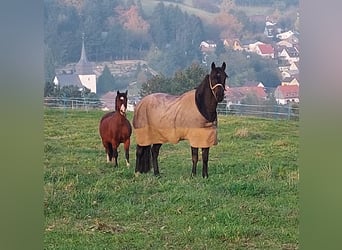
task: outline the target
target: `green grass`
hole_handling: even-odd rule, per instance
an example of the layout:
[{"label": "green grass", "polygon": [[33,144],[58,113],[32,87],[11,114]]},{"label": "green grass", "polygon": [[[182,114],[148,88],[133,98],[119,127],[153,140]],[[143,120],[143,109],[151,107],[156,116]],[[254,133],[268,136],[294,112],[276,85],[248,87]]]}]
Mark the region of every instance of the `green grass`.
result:
[{"label": "green grass", "polygon": [[[188,13],[191,15],[195,15],[201,18],[204,22],[205,24],[210,23],[212,23],[213,19],[217,17],[218,13],[212,13],[205,10],[194,7],[193,6],[192,0],[186,0],[182,2],[184,3],[177,3],[165,1],[162,3],[167,6],[169,5],[176,6],[177,6],[183,11]],[[256,6],[236,6],[235,8],[236,10],[240,10],[244,12],[249,16],[254,15],[268,15],[272,13],[273,9],[273,7],[265,6],[260,7]],[[155,8],[160,2],[159,0],[142,0],[141,3],[144,11],[147,16],[151,15]]]},{"label": "green grass", "polygon": [[[90,111],[56,110],[46,109],[44,115],[44,163],[45,171],[44,175],[45,249],[298,249],[299,199],[298,195],[299,175],[298,163],[299,133],[298,122],[294,121],[225,116],[219,116],[219,144],[210,149],[209,164],[209,179],[201,178],[201,162],[198,166],[198,176],[190,179],[191,165],[191,154],[187,141],[175,145],[167,144],[162,146],[160,153],[160,164],[161,178],[154,177],[152,172],[134,177],[135,153],[135,136],[131,136],[131,168],[126,168],[123,148],[120,144],[119,165],[117,169],[106,163],[106,157],[98,132],[98,122],[104,111]],[[127,117],[131,120],[133,114],[129,113]]]}]

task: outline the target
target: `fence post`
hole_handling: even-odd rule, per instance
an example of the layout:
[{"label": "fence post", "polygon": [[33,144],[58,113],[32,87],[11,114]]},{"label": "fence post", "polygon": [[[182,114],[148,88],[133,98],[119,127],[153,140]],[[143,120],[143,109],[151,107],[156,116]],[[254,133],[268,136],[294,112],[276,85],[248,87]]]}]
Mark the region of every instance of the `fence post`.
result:
[{"label": "fence post", "polygon": [[66,112],[66,98],[64,94],[63,94],[62,98],[63,102],[63,109],[64,111],[63,114],[65,118]]}]

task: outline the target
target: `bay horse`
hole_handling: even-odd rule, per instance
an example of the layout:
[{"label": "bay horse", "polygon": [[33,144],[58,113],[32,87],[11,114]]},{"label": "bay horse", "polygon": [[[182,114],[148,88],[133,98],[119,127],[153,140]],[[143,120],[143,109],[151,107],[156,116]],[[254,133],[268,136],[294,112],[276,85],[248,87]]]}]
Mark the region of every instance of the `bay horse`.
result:
[{"label": "bay horse", "polygon": [[129,166],[129,157],[130,137],[132,132],[132,128],[130,122],[126,117],[127,103],[127,97],[128,91],[121,93],[118,90],[115,100],[115,111],[110,112],[105,114],[101,119],[99,126],[99,131],[102,141],[104,147],[107,155],[107,162],[112,162],[114,157],[114,167],[118,166],[117,160],[118,156],[118,152],[117,149],[120,143],[124,144],[125,155],[126,159],[126,165]]},{"label": "bay horse", "polygon": [[134,112],[133,121],[133,128],[135,133],[137,145],[136,150],[136,160],[135,173],[147,173],[151,168],[151,159],[154,171],[154,175],[159,176],[158,156],[160,148],[163,143],[171,143],[175,144],[182,140],[188,140],[191,147],[192,163],[192,171],[191,176],[195,176],[198,159],[198,148],[202,148],[202,163],[203,161],[202,174],[202,178],[208,178],[208,170],[209,148],[217,143],[217,103],[224,100],[225,82],[228,76],[225,72],[226,64],[224,61],[221,67],[216,67],[214,61],[211,65],[211,73],[207,74],[197,88],[189,91],[179,96],[176,96],[163,93],[155,93],[145,96],[137,105]]}]

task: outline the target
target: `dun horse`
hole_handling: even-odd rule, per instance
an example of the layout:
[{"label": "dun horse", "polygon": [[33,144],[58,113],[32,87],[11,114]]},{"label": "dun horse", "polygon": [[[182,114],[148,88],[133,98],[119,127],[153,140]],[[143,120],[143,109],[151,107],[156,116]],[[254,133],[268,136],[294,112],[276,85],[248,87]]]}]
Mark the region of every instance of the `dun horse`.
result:
[{"label": "dun horse", "polygon": [[155,175],[159,175],[158,157],[160,148],[163,143],[177,143],[181,140],[188,140],[191,147],[192,159],[192,176],[196,175],[196,170],[198,159],[198,148],[202,148],[202,162],[203,160],[202,174],[203,178],[208,177],[208,170],[209,148],[217,143],[217,114],[216,110],[218,102],[222,101],[224,97],[225,83],[227,76],[225,72],[226,66],[224,61],[221,67],[216,67],[214,62],[211,65],[211,70],[210,74],[206,75],[199,86],[194,90],[189,91],[179,96],[175,96],[163,93],[155,93],[144,97],[138,104],[135,109],[133,120],[133,127],[135,132],[137,145],[136,152],[136,163],[135,172],[146,173],[151,169],[151,156]]},{"label": "dun horse", "polygon": [[117,149],[120,143],[124,144],[125,155],[126,159],[126,165],[129,166],[129,157],[130,137],[132,132],[132,128],[130,122],[126,119],[127,99],[127,95],[128,91],[121,93],[117,90],[117,95],[115,99],[115,111],[107,113],[101,119],[99,127],[99,131],[102,141],[104,147],[107,155],[107,162],[112,162],[114,157],[114,167],[118,166],[117,160],[118,156],[118,152]]}]

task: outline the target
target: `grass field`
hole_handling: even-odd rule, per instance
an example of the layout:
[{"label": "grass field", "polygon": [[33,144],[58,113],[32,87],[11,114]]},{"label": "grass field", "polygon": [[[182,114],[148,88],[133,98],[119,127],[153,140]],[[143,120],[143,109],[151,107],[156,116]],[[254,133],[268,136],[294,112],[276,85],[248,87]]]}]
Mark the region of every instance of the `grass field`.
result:
[{"label": "grass field", "polygon": [[[167,6],[170,5],[174,6],[178,6],[181,10],[190,14],[191,15],[195,15],[201,18],[204,22],[205,24],[210,23],[212,23],[213,19],[219,14],[217,13],[212,13],[205,10],[194,7],[193,6],[192,0],[184,0],[183,3],[179,3],[164,1],[163,4]],[[237,6],[236,5],[235,10],[240,10],[245,12],[247,16],[256,15],[267,15],[271,14],[274,8],[272,6],[266,7],[268,6],[258,7],[253,6],[247,7]],[[144,11],[147,16],[150,16],[155,8],[160,2],[159,0],[142,0],[141,3]]]},{"label": "grass field", "polygon": [[[160,153],[160,165],[161,177],[157,178],[151,173],[134,176],[135,150],[135,139],[133,135],[130,153],[131,167],[125,165],[123,148],[120,144],[119,161],[119,168],[115,169],[106,162],[106,157],[98,133],[98,123],[103,111],[82,111],[45,109],[44,114],[44,190],[45,194],[44,203],[45,222],[44,249],[299,249],[299,197],[298,193],[299,177],[298,159],[299,141],[299,127],[297,121],[263,119],[229,116],[219,116],[219,144],[210,150],[209,165],[209,179],[201,178],[201,163],[198,167],[198,176],[190,179],[191,165],[190,149],[186,141],[174,145],[166,144],[162,146]],[[131,112],[127,117],[132,118]]]}]

